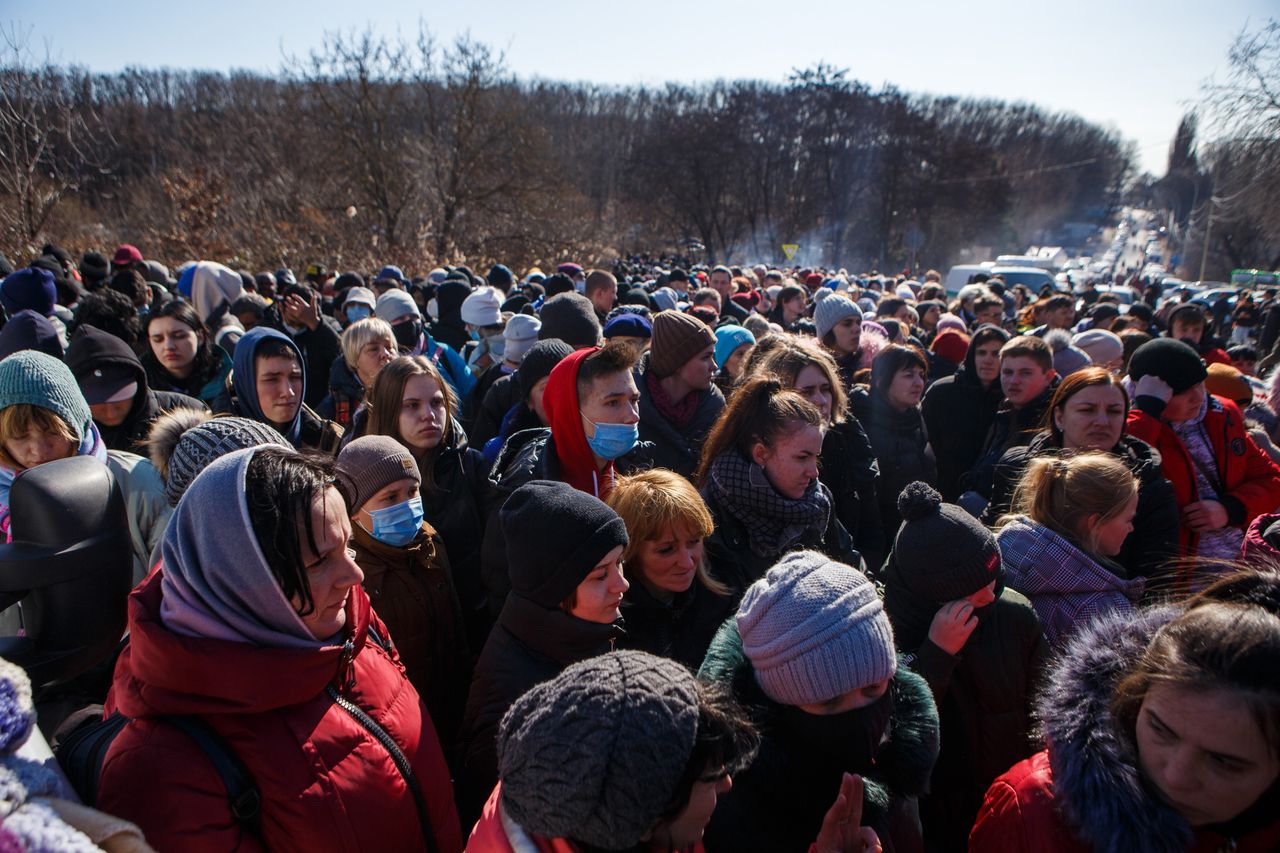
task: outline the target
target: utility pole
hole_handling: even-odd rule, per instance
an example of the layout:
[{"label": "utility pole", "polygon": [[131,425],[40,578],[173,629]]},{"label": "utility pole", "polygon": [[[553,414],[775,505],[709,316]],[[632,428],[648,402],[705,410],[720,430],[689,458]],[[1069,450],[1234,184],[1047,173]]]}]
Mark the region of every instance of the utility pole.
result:
[{"label": "utility pole", "polygon": [[1207,256],[1211,235],[1213,220],[1215,198],[1211,195],[1208,200],[1209,208],[1209,212],[1207,222],[1198,281],[1204,281],[1207,262]]}]

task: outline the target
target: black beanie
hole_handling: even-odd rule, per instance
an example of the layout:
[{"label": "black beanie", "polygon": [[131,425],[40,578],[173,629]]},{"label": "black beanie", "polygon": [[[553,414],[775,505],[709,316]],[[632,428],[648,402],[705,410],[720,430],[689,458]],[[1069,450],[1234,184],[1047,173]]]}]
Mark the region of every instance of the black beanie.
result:
[{"label": "black beanie", "polygon": [[898,509],[904,521],[897,534],[894,546],[894,556],[900,576],[911,592],[920,597],[940,603],[959,599],[976,592],[1001,577],[1001,557],[994,535],[979,521],[959,506],[943,503],[941,494],[923,482],[912,482],[904,488],[898,499]]},{"label": "black beanie", "polygon": [[608,552],[629,542],[624,521],[602,501],[565,483],[536,479],[514,490],[500,511],[500,521],[506,542],[508,571],[513,593],[549,609],[556,608],[569,597]]},{"label": "black beanie", "polygon": [[530,394],[537,382],[548,376],[553,368],[562,360],[574,351],[570,345],[559,339],[539,340],[529,349],[516,372],[516,380],[519,384],[522,400],[528,400]]},{"label": "black beanie", "polygon": [[1174,394],[1182,393],[1207,378],[1207,369],[1199,354],[1188,343],[1170,338],[1157,338],[1142,345],[1134,353],[1129,364],[1129,375],[1135,382],[1144,376],[1153,375],[1165,381],[1172,389]]},{"label": "black beanie", "polygon": [[598,345],[601,335],[601,327],[592,304],[586,297],[576,293],[564,293],[548,299],[544,304],[540,313],[542,324],[538,337],[542,340],[558,338],[576,349]]}]

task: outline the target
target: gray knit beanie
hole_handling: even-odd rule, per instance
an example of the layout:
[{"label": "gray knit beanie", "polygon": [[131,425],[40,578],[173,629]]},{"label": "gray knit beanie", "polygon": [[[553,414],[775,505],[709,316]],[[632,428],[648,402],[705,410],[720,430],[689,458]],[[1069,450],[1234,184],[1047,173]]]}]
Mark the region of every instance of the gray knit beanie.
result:
[{"label": "gray knit beanie", "polygon": [[290,449],[289,443],[280,433],[268,425],[255,420],[239,417],[215,417],[185,431],[178,440],[168,460],[165,481],[165,495],[170,505],[175,507],[192,482],[207,466],[220,457],[237,450],[266,445],[276,445]]},{"label": "gray knit beanie", "polygon": [[74,376],[65,363],[42,352],[25,349],[0,360],[0,409],[21,404],[33,405],[51,411],[66,423],[80,443],[89,432],[92,415]]},{"label": "gray knit beanie", "polygon": [[776,703],[795,706],[825,702],[854,689],[865,687],[890,678],[897,669],[892,629],[873,585],[861,572],[815,551],[798,551],[785,556],[746,591],[736,617],[745,653],[752,665],[758,685]]},{"label": "gray knit beanie", "polygon": [[842,294],[833,293],[815,304],[814,321],[819,341],[843,319],[850,316],[855,317],[859,324],[863,321],[863,314],[859,306]]},{"label": "gray knit beanie", "polygon": [[560,339],[576,349],[598,345],[601,335],[601,328],[592,304],[586,297],[574,292],[560,293],[547,300],[540,311],[541,327],[538,332],[538,340]]},{"label": "gray knit beanie", "polygon": [[691,757],[698,729],[699,689],[693,674],[676,662],[639,651],[618,651],[573,664],[554,679],[532,688],[513,704],[501,722],[497,745],[503,809],[526,831],[549,838],[568,838],[608,850],[625,850],[637,845],[654,825],[672,797]]},{"label": "gray knit beanie", "polygon": [[380,435],[369,435],[351,441],[336,457],[336,468],[340,477],[346,481],[349,514],[354,514],[377,492],[388,485],[406,479],[411,479],[421,485],[420,471],[411,453],[399,442],[390,436]]}]

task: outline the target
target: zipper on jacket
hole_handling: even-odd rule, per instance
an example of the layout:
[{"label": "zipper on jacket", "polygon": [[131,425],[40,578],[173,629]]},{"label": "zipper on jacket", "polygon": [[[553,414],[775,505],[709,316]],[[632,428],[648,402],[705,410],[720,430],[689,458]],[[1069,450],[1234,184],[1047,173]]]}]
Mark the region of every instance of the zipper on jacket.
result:
[{"label": "zipper on jacket", "polygon": [[356,682],[354,662],[355,652],[354,638],[348,637],[344,643],[339,665],[335,680],[338,684],[340,692],[345,693],[349,691],[354,687]]},{"label": "zipper on jacket", "polygon": [[410,791],[417,810],[421,829],[426,845],[426,849],[432,853],[437,853],[437,846],[424,798],[417,778],[407,758],[388,732],[360,707],[339,693],[331,684],[326,690],[331,699],[377,740],[388,753]]}]

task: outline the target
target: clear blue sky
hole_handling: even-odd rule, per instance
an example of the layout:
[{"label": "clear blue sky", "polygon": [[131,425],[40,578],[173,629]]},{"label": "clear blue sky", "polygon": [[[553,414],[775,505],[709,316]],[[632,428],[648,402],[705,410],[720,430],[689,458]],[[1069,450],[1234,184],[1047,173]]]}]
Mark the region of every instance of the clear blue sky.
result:
[{"label": "clear blue sky", "polygon": [[505,52],[510,69],[522,76],[621,84],[749,78],[782,81],[792,69],[826,61],[875,86],[888,81],[907,91],[1027,100],[1113,126],[1139,145],[1142,167],[1160,175],[1177,121],[1206,77],[1225,68],[1226,50],[1237,32],[1280,13],[1276,0],[1167,0],[1153,3],[1106,0],[954,0],[937,2],[820,0],[798,3],[767,3],[750,0],[648,0],[624,3],[574,0],[523,1],[293,0],[219,0],[211,3],[147,0],[0,0],[0,21],[30,28],[34,46],[57,61],[109,72],[129,66],[276,71],[284,54],[303,54],[320,43],[326,30],[372,27],[381,32],[414,34],[421,18],[438,37],[449,38],[464,32]]}]

